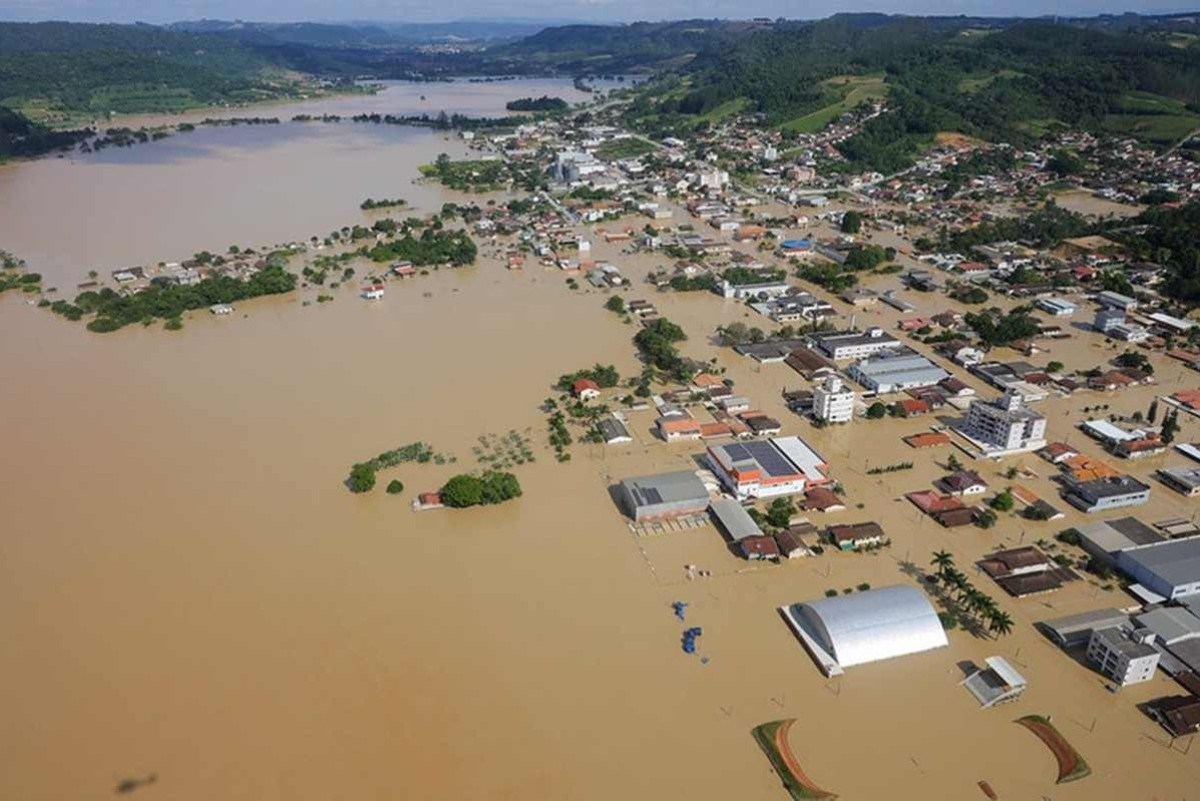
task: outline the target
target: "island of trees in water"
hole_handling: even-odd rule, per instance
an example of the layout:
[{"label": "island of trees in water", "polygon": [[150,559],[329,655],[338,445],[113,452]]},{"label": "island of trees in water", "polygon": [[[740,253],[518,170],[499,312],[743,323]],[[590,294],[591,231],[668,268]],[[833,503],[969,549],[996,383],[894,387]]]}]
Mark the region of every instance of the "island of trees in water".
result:
[{"label": "island of trees in water", "polygon": [[568,102],[559,97],[545,95],[536,98],[530,97],[519,98],[506,103],[506,109],[510,111],[535,112],[557,112],[566,111],[569,107]]}]

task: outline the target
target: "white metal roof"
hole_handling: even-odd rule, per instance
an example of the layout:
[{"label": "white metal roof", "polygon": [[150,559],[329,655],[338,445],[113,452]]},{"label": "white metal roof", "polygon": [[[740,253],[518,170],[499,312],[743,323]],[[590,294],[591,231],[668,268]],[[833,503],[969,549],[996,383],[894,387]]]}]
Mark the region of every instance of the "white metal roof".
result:
[{"label": "white metal roof", "polygon": [[914,587],[899,585],[799,604],[795,609],[842,667],[877,661],[947,646],[948,641],[935,611],[923,593]]}]

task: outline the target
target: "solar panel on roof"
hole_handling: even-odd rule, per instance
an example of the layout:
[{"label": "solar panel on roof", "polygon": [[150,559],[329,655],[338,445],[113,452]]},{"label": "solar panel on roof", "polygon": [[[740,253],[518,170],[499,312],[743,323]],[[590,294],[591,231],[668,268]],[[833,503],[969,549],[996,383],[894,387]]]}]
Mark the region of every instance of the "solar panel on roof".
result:
[{"label": "solar panel on roof", "polygon": [[795,467],[790,461],[783,457],[775,447],[768,442],[751,442],[744,446],[751,454],[769,476],[775,477],[793,474],[797,472]]},{"label": "solar panel on roof", "polygon": [[734,462],[739,462],[751,458],[751,454],[743,444],[728,444],[724,448],[727,455]]}]

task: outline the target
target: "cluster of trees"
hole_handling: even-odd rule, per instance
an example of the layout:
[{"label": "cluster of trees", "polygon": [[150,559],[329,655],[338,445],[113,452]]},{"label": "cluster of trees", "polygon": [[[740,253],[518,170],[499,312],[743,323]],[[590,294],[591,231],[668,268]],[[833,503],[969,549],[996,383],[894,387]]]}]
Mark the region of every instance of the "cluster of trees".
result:
[{"label": "cluster of trees", "polygon": [[579,370],[569,374],[562,375],[555,384],[555,388],[563,392],[570,392],[575,381],[582,378],[593,380],[600,388],[611,388],[617,386],[620,380],[619,371],[612,365],[595,364],[592,368]]},{"label": "cluster of trees", "polygon": [[538,98],[528,97],[519,98],[506,103],[506,109],[510,111],[535,112],[558,112],[567,110],[570,106],[566,101],[559,97],[544,95]]},{"label": "cluster of trees", "polygon": [[465,474],[456,475],[448,480],[441,490],[442,503],[453,508],[462,508],[480,505],[493,505],[522,496],[522,490],[516,476],[511,473],[502,471],[488,471],[477,477]]},{"label": "cluster of trees", "polygon": [[283,268],[284,255],[276,253],[268,257],[268,265],[245,281],[228,276],[211,277],[189,287],[176,284],[156,278],[144,291],[128,295],[118,293],[110,288],[84,292],[76,296],[73,304],[65,304],[59,309],[51,309],[71,319],[78,319],[87,313],[97,315],[86,325],[90,331],[101,333],[111,332],[130,324],[160,319],[178,318],[186,311],[205,308],[218,304],[227,304],[264,295],[283,294],[295,290],[297,277]]},{"label": "cluster of trees", "polygon": [[1200,229],[1200,202],[1194,201],[1184,206],[1176,208],[1155,207],[1143,212],[1136,220],[1140,227],[1116,233],[1135,259],[1153,261],[1163,265],[1169,271],[1162,287],[1165,294],[1174,299],[1190,305],[1200,304],[1200,239],[1195,235]]},{"label": "cluster of trees", "polygon": [[1040,331],[1038,321],[1025,310],[1018,308],[1006,313],[997,308],[990,308],[977,313],[966,313],[964,320],[969,327],[976,332],[983,344],[988,347],[1006,345],[1015,341],[1032,337]]},{"label": "cluster of trees", "polygon": [[444,153],[439,155],[433,164],[421,165],[420,170],[423,175],[433,177],[449,188],[461,191],[496,189],[508,182],[509,170],[507,164],[501,160],[452,160]]},{"label": "cluster of trees", "polygon": [[836,264],[829,262],[810,262],[801,265],[797,271],[797,277],[823,287],[833,293],[838,293],[855,286],[858,282],[858,278],[852,271],[848,271]]},{"label": "cluster of trees", "polygon": [[684,379],[687,368],[686,362],[675,347],[676,343],[684,341],[688,338],[681,327],[667,319],[660,317],[647,325],[634,336],[634,344],[647,364]]},{"label": "cluster of trees", "polygon": [[717,277],[709,273],[694,276],[680,275],[673,276],[669,281],[669,285],[672,290],[681,292],[698,291],[710,291],[714,292],[718,290]]},{"label": "cluster of trees", "polygon": [[871,270],[886,262],[894,259],[896,255],[895,249],[890,247],[885,248],[877,245],[856,245],[849,250],[846,255],[846,260],[843,266],[844,270],[859,271]]},{"label": "cluster of trees", "polygon": [[945,248],[965,252],[976,246],[1002,241],[1029,241],[1040,247],[1054,247],[1063,240],[1092,233],[1093,225],[1080,215],[1060,207],[1052,201],[1027,216],[1004,218],[982,223],[972,228],[965,229],[943,237]]},{"label": "cluster of trees", "polygon": [[750,285],[774,283],[783,280],[786,274],[782,269],[753,270],[737,266],[728,268],[721,273],[721,278],[733,285]]},{"label": "cluster of trees", "polygon": [[89,130],[63,131],[56,131],[32,122],[24,116],[8,108],[0,106],[0,162],[9,158],[30,157],[57,150],[69,149],[93,133]]},{"label": "cluster of trees", "polygon": [[474,263],[477,255],[477,246],[465,231],[450,231],[426,228],[419,237],[413,237],[411,233],[406,233],[404,237],[379,243],[370,248],[364,247],[361,254],[376,262],[403,260],[411,261],[415,266],[446,264],[462,266]]},{"label": "cluster of trees", "polygon": [[1011,633],[1015,623],[1008,614],[1000,610],[992,598],[974,587],[965,574],[956,567],[952,555],[945,551],[938,551],[933,553],[932,564],[937,567],[936,577],[945,589],[948,595],[952,598],[981,625],[998,637]]},{"label": "cluster of trees", "polygon": [[380,199],[366,198],[360,205],[360,209],[365,210],[381,209],[399,207],[406,205],[405,199]]}]

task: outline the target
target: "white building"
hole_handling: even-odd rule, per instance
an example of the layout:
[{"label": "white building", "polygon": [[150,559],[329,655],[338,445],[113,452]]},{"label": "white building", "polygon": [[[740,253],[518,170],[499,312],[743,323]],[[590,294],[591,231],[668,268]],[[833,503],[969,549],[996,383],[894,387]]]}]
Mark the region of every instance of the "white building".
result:
[{"label": "white building", "polygon": [[820,335],[815,338],[816,347],[835,360],[857,359],[868,357],[886,349],[894,349],[902,347],[902,343],[879,327],[872,327],[863,332],[853,331]]},{"label": "white building", "polygon": [[844,385],[842,381],[835,375],[828,375],[824,381],[813,390],[813,413],[815,418],[830,423],[842,423],[851,421],[853,414],[855,402],[855,392]]},{"label": "white building", "polygon": [[1023,397],[1019,392],[1009,388],[1004,395],[993,401],[976,400],[971,402],[961,432],[981,446],[990,456],[1036,450],[1045,446],[1046,418],[1026,407]]},{"label": "white building", "polygon": [[1150,643],[1154,634],[1147,630],[1136,630],[1129,628],[1102,628],[1094,631],[1088,643],[1087,654],[1089,660],[1105,675],[1111,678],[1121,686],[1148,681],[1152,679],[1159,660],[1159,653]]}]

